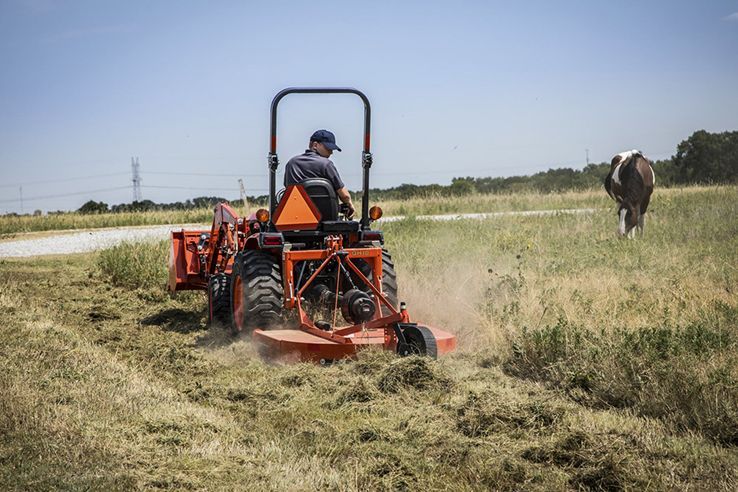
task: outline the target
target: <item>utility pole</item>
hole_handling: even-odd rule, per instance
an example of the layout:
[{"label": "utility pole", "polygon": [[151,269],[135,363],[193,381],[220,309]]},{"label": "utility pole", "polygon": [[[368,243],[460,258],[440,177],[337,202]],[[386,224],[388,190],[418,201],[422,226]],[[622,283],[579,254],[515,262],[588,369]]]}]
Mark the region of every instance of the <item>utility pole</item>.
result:
[{"label": "utility pole", "polygon": [[138,202],[142,201],[141,186],[140,165],[137,157],[131,157],[132,172],[133,192],[133,201]]},{"label": "utility pole", "polygon": [[245,189],[243,182],[243,179],[239,178],[238,180],[240,191],[241,199],[243,204],[244,212],[244,216],[248,216],[248,207],[246,194]]},{"label": "utility pole", "polygon": [[586,163],[588,167],[589,164],[589,149],[585,149],[586,155]]},{"label": "utility pole", "polygon": [[24,213],[23,206],[23,191],[22,186],[19,187],[20,201],[20,209],[22,215]]}]

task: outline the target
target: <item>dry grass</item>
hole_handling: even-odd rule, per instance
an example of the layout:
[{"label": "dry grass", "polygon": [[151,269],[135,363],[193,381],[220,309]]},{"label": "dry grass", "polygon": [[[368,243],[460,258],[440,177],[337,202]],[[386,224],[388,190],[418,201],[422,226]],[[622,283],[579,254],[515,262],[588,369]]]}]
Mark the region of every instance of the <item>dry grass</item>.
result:
[{"label": "dry grass", "polygon": [[358,361],[330,366],[263,364],[246,340],[232,340],[223,330],[206,330],[204,298],[197,292],[170,298],[162,290],[165,265],[162,245],[130,245],[92,257],[0,261],[0,396],[0,489],[212,489],[302,490],[431,489],[562,490],[566,489],[735,490],[738,453],[731,438],[737,405],[735,377],[738,191],[734,187],[657,195],[645,240],[616,241],[614,213],[546,218],[512,218],[440,224],[411,221],[387,225],[386,234],[400,274],[400,298],[407,300],[413,317],[457,331],[463,350],[438,362],[368,351]]}]

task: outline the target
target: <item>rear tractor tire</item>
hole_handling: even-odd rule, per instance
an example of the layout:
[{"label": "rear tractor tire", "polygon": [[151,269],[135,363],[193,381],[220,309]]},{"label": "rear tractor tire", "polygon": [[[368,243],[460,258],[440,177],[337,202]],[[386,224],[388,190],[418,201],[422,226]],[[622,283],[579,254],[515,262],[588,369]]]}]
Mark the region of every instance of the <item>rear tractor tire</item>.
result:
[{"label": "rear tractor tire", "polygon": [[231,277],[231,309],[232,329],[235,335],[242,332],[249,333],[257,328],[268,329],[283,323],[283,290],[280,269],[276,259],[271,255],[261,251],[253,251],[249,250],[238,254],[234,261]]},{"label": "rear tractor tire", "polygon": [[[398,309],[398,289],[397,276],[391,256],[387,250],[383,247],[382,252],[382,266],[383,270],[382,285],[383,292],[394,308]],[[384,316],[390,314],[385,306],[382,306]]]},{"label": "rear tractor tire", "polygon": [[212,326],[215,325],[228,326],[231,321],[231,289],[230,285],[231,279],[228,275],[222,273],[211,275],[208,281],[208,324]]}]

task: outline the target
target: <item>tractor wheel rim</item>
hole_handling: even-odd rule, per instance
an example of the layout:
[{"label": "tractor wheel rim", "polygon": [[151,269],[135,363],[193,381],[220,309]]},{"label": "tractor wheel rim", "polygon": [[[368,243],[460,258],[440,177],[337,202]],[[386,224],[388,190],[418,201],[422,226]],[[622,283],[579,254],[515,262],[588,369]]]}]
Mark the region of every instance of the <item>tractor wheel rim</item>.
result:
[{"label": "tractor wheel rim", "polygon": [[244,309],[243,302],[243,287],[240,275],[234,279],[233,294],[233,307],[234,321],[237,331],[242,331],[243,327],[243,313]]}]

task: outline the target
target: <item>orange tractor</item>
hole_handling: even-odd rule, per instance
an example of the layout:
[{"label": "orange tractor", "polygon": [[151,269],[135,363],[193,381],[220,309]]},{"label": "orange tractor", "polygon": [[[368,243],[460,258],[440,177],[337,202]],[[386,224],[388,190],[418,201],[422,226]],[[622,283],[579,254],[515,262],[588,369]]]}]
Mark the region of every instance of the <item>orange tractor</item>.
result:
[{"label": "orange tractor", "polygon": [[[403,355],[418,354],[435,357],[454,350],[457,341],[453,335],[442,330],[412,322],[404,303],[398,303],[396,272],[390,255],[384,247],[383,233],[370,227],[371,222],[381,218],[382,210],[376,206],[369,208],[369,171],[372,164],[370,149],[370,104],[364,93],[352,88],[288,88],[275,95],[271,107],[271,139],[269,156],[269,209],[260,209],[248,219],[240,218],[229,205],[221,203],[216,206],[212,227],[206,231],[181,230],[172,233],[169,266],[169,291],[207,290],[210,322],[231,326],[236,333],[250,333],[261,354],[270,358],[325,362],[353,356],[363,347],[379,346]],[[364,104],[363,182],[362,211],[360,221],[347,220],[345,208],[339,207],[335,191],[328,180],[310,179],[276,193],[276,173],[279,163],[276,151],[277,106],[283,97],[295,93],[347,93],[359,96]]]}]

